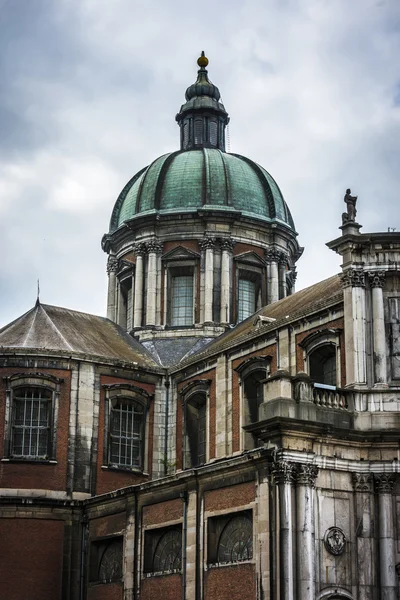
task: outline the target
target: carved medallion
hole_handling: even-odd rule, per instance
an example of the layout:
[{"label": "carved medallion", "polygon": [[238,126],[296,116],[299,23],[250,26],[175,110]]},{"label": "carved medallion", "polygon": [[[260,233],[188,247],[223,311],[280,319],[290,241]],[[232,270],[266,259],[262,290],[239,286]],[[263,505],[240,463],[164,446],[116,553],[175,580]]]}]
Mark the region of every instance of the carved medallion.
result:
[{"label": "carved medallion", "polygon": [[324,543],[326,548],[328,552],[336,556],[343,554],[345,550],[346,542],[346,538],[344,533],[341,528],[335,527],[330,527],[326,532],[324,538]]}]

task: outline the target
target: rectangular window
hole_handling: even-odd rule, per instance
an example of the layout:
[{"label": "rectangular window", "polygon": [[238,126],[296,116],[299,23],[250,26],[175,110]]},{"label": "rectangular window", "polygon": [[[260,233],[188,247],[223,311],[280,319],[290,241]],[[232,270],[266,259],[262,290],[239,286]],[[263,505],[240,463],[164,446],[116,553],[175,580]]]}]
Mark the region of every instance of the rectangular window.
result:
[{"label": "rectangular window", "polygon": [[38,458],[46,458],[49,452],[50,419],[52,391],[51,390],[32,387],[24,387],[20,388],[16,388],[13,397],[13,425],[11,447],[11,455],[15,457]]},{"label": "rectangular window", "polygon": [[144,408],[141,404],[134,402],[120,402],[111,409],[110,436],[110,462],[116,465],[130,467],[141,467],[142,459],[142,447],[144,416]]},{"label": "rectangular window", "polygon": [[193,275],[182,275],[178,276],[173,276],[171,284],[171,326],[189,326],[193,324]]},{"label": "rectangular window", "polygon": [[256,284],[248,279],[244,279],[240,278],[239,281],[239,291],[238,314],[238,321],[240,322],[252,315],[255,311],[256,307]]}]

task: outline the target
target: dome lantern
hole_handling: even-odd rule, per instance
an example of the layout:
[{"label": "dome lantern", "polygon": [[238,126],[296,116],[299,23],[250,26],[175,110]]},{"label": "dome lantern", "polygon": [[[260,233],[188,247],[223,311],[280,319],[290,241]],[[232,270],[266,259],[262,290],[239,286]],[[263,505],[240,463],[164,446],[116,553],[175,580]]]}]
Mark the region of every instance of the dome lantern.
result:
[{"label": "dome lantern", "polygon": [[187,88],[185,96],[187,102],[181,106],[180,112],[175,116],[181,130],[181,150],[187,150],[205,148],[214,148],[225,151],[225,128],[229,121],[228,115],[220,99],[219,89],[209,80],[207,68],[209,62],[203,51],[197,62],[199,67],[197,81]]}]

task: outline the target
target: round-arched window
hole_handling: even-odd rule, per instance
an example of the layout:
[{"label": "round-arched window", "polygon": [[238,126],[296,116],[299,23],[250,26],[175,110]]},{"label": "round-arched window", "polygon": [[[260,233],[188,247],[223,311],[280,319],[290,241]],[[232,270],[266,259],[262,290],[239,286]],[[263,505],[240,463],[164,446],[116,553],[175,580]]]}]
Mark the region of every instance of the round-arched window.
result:
[{"label": "round-arched window", "polygon": [[241,515],[233,518],[227,523],[222,532],[219,540],[217,556],[219,562],[223,563],[228,562],[238,562],[251,559],[253,554],[252,539],[253,534],[251,521],[248,517]]},{"label": "round-arched window", "polygon": [[179,570],[181,567],[182,535],[180,530],[176,529],[171,529],[162,535],[157,545],[154,556],[153,567],[153,572],[157,572]]}]

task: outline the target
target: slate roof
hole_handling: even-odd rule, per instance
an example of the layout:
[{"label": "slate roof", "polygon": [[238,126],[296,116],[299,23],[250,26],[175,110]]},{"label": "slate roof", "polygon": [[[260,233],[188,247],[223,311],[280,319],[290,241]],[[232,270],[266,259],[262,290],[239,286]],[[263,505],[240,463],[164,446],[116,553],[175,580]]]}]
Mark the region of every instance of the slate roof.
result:
[{"label": "slate roof", "polygon": [[11,323],[0,329],[0,348],[36,349],[83,354],[108,360],[116,360],[134,363],[146,368],[160,370],[160,368],[142,345],[109,319],[60,307],[36,303],[35,307]]},{"label": "slate roof", "polygon": [[[343,292],[339,275],[335,275],[272,304],[267,305],[232,329],[226,332],[195,354],[184,359],[177,367],[191,363],[244,342],[250,339],[274,330],[283,325],[297,320],[332,305],[342,302],[343,298]],[[256,327],[255,322],[257,316],[269,317],[276,320],[269,323],[263,323],[261,327]]]}]

